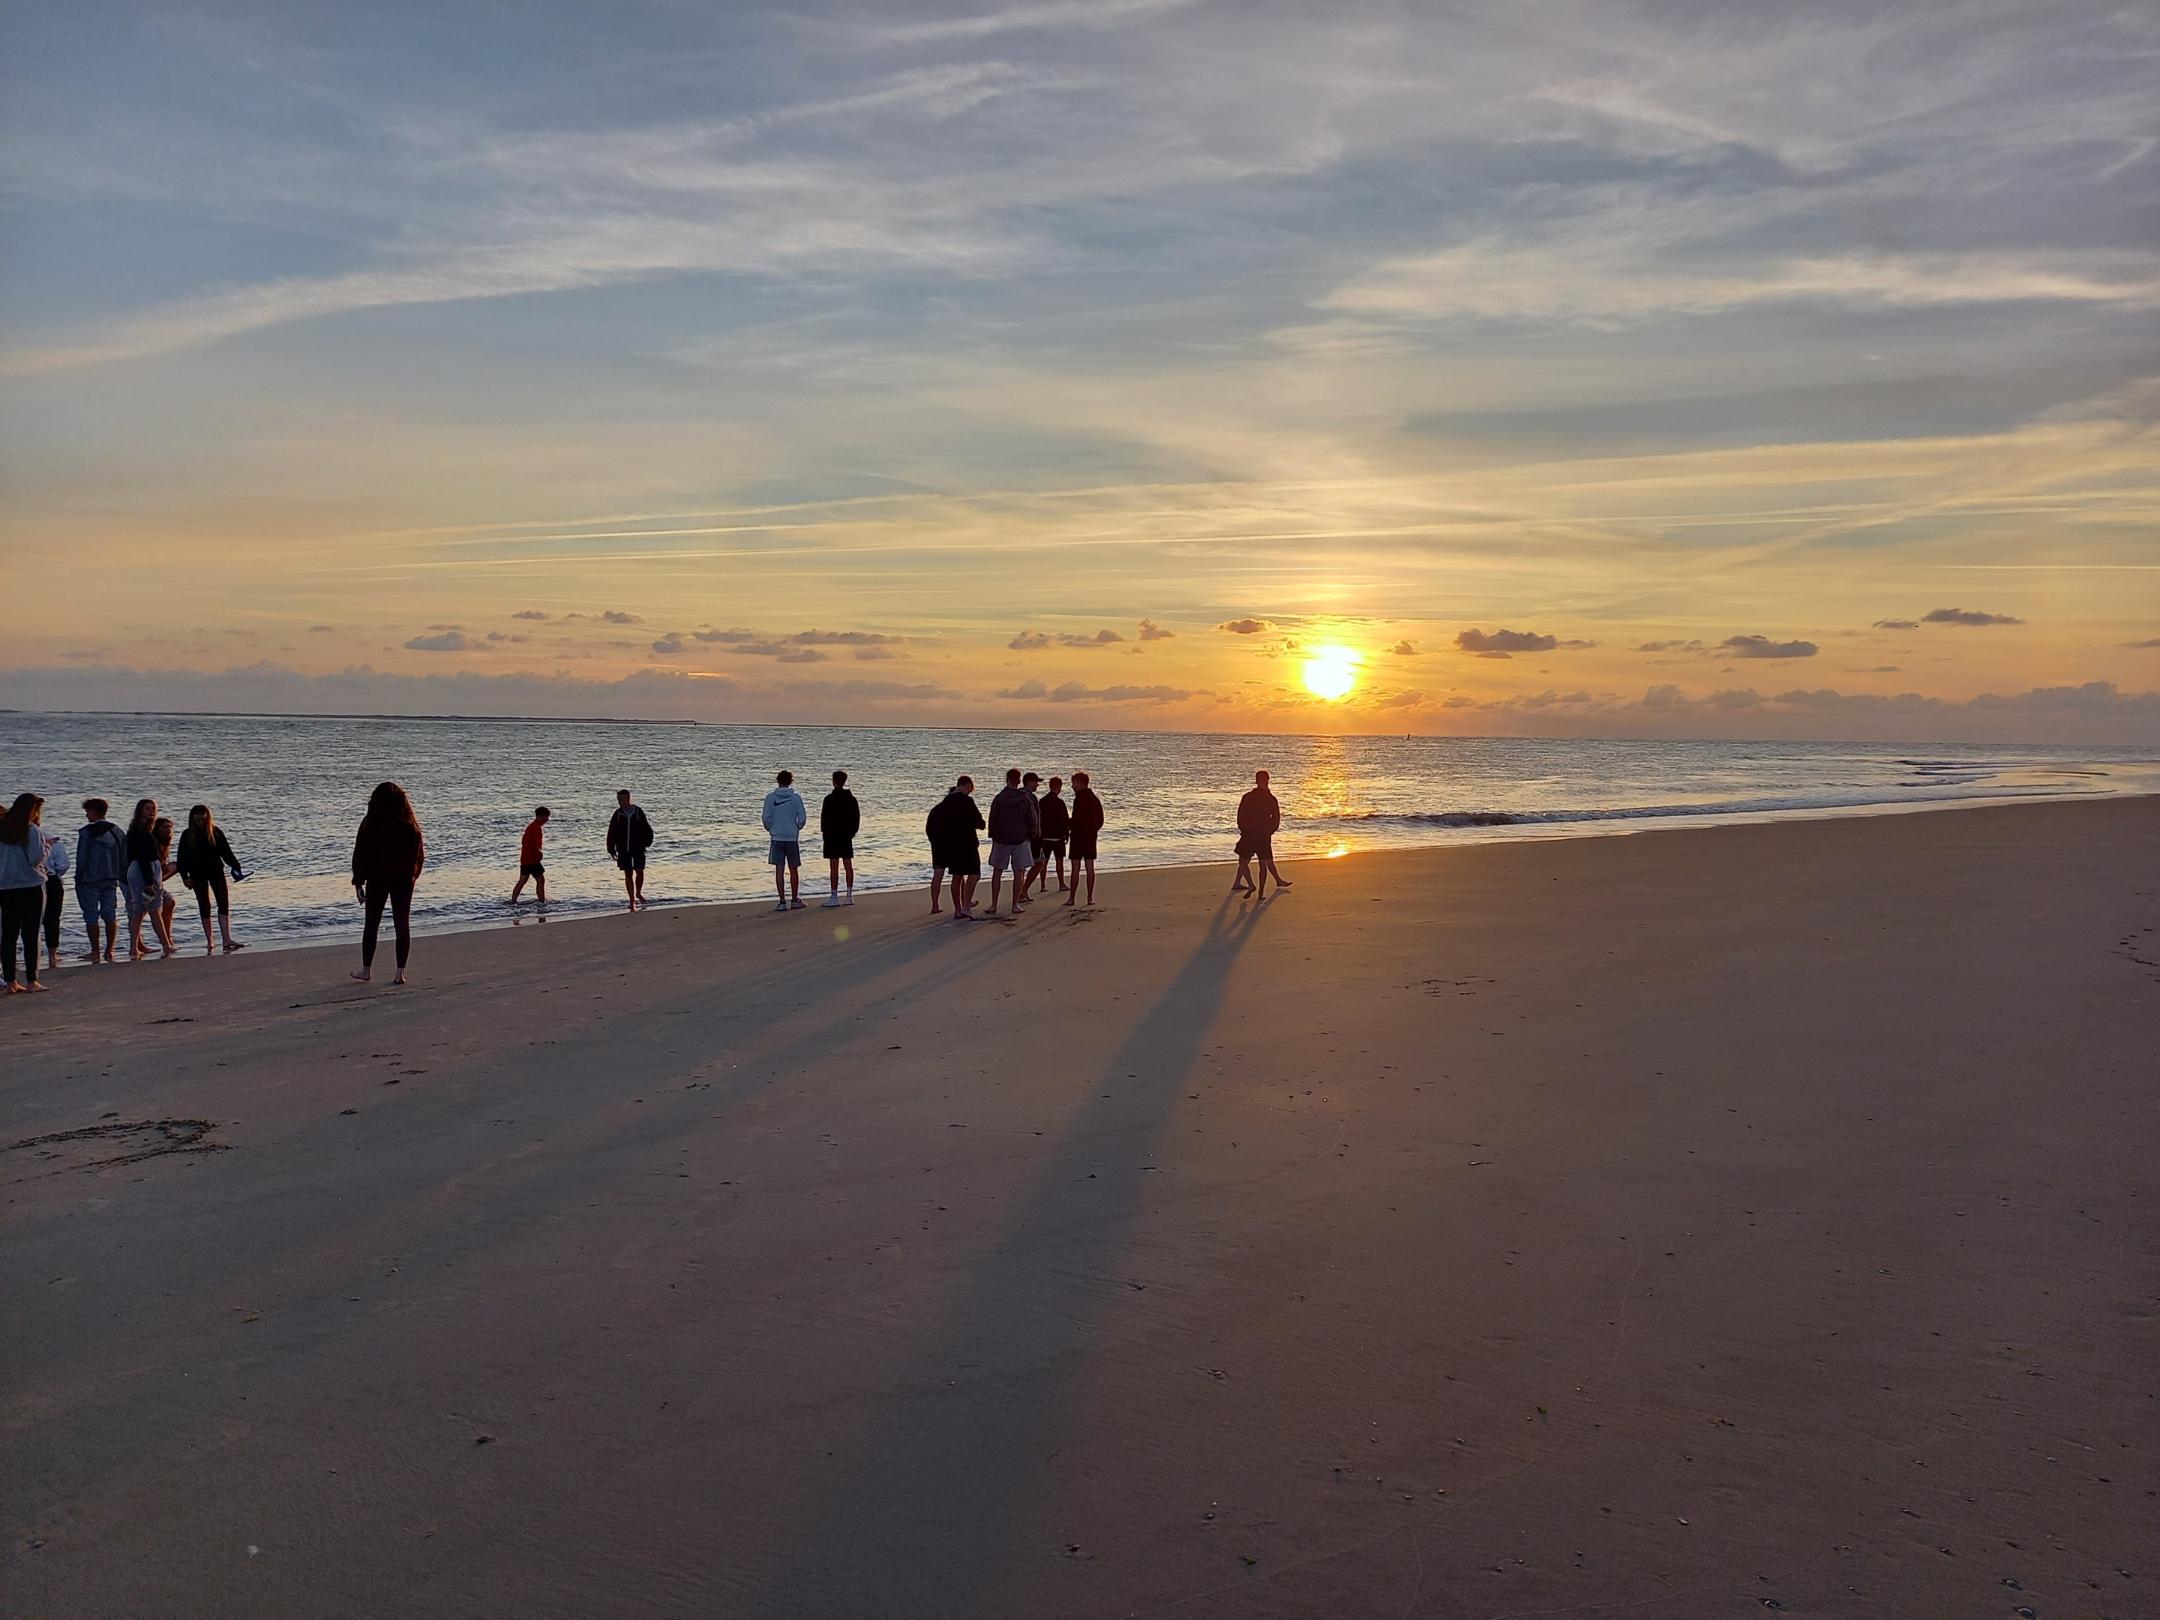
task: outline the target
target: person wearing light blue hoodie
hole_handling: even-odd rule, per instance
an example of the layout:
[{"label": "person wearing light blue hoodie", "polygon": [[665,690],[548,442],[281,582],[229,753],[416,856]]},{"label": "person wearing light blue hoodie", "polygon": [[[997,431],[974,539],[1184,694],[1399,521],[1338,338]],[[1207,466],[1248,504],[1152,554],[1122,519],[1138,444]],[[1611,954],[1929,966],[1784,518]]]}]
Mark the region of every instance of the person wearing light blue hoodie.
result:
[{"label": "person wearing light blue hoodie", "polygon": [[784,769],[777,774],[776,785],[764,798],[760,820],[770,839],[769,858],[773,871],[777,898],[774,911],[782,912],[805,907],[800,897],[800,835],[808,820],[805,802],[793,786],[792,773]]}]

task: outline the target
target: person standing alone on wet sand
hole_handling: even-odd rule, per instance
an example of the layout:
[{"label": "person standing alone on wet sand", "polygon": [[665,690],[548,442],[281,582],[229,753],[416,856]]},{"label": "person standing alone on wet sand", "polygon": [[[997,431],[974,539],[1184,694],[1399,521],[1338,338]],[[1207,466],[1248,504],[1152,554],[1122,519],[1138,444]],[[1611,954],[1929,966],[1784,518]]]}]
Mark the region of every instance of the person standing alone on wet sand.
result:
[{"label": "person standing alone on wet sand", "polygon": [[410,912],[414,888],[425,863],[424,837],[407,795],[398,783],[385,781],[373,791],[355,839],[352,858],[352,877],[357,896],[365,908],[361,968],[350,976],[360,982],[369,982],[384,907],[391,909],[395,937],[396,973],[392,983],[405,985],[410,943]]},{"label": "person standing alone on wet sand", "polygon": [[551,818],[550,808],[543,805],[535,808],[532,819],[521,835],[519,874],[508,903],[517,904],[527,881],[534,883],[537,902],[544,906],[547,902],[543,848],[545,829]]},{"label": "person standing alone on wet sand", "polygon": [[611,818],[606,835],[606,849],[623,873],[628,909],[635,911],[644,906],[643,886],[647,851],[654,841],[653,829],[643,810],[632,802],[630,791],[626,788],[617,790],[617,809]]}]

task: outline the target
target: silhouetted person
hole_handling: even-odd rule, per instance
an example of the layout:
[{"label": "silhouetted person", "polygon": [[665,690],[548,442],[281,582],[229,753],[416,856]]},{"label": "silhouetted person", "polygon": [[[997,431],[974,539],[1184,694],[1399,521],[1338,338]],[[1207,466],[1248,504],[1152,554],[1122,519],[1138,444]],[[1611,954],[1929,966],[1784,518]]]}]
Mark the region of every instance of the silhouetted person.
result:
[{"label": "silhouetted person", "polygon": [[629,909],[634,911],[644,906],[643,887],[647,852],[654,841],[653,829],[642,808],[633,803],[629,789],[618,789],[616,810],[610,820],[606,835],[606,849],[623,874]]},{"label": "silhouetted person", "polygon": [[1016,767],[1006,771],[1006,785],[993,799],[989,809],[988,832],[991,844],[992,895],[988,915],[996,916],[1003,875],[1009,870],[1014,881],[1013,915],[1026,903],[1027,879],[1034,866],[1034,841],[1040,832],[1040,820],[1034,796],[1021,785],[1021,772]]},{"label": "silhouetted person", "polygon": [[[1281,824],[1280,805],[1269,788],[1269,772],[1260,770],[1255,772],[1255,785],[1241,800],[1237,811],[1239,868],[1231,889],[1251,891],[1264,898],[1267,879],[1272,876],[1279,887],[1291,886],[1276,867],[1272,851],[1272,837]],[[1256,890],[1249,873],[1254,861],[1259,865],[1259,882]]]},{"label": "silhouetted person", "polygon": [[414,888],[425,863],[424,837],[407,795],[400,785],[386,780],[374,789],[356,836],[352,858],[352,876],[356,894],[365,907],[361,968],[350,976],[364,983],[370,979],[383,909],[390,907],[395,932],[396,984],[405,984],[410,944],[410,912]]},{"label": "silhouetted person", "polygon": [[1070,815],[1071,885],[1066,905],[1071,906],[1078,899],[1084,871],[1088,903],[1094,904],[1097,849],[1099,836],[1104,823],[1104,809],[1100,799],[1091,789],[1089,772],[1076,771],[1073,776],[1074,796]]},{"label": "silhouetted person", "polygon": [[214,950],[218,941],[212,934],[212,907],[216,910],[217,932],[227,953],[244,948],[231,932],[229,890],[226,876],[228,868],[236,881],[245,877],[224,831],[216,825],[209,806],[198,804],[190,809],[187,827],[180,834],[177,849],[177,864],[182,880],[196,895],[207,949]]},{"label": "silhouetted person", "polygon": [[[853,867],[854,839],[860,827],[860,807],[846,785],[848,777],[845,769],[832,772],[833,789],[822,801],[820,811],[821,848],[828,862],[829,892],[826,907],[853,905],[854,871]],[[846,877],[845,898],[841,894],[840,881],[843,865]]]},{"label": "silhouetted person", "polygon": [[[984,826],[984,819],[972,796],[974,788],[973,779],[963,774],[927,816],[925,826],[935,868],[949,875],[955,920],[973,920],[972,899],[980,871],[980,854],[977,834]],[[933,913],[937,910],[937,877],[933,878]]]},{"label": "silhouetted person", "polygon": [[1048,780],[1046,793],[1036,801],[1041,835],[1035,841],[1036,861],[1031,877],[1031,885],[1037,893],[1046,893],[1049,879],[1049,866],[1054,856],[1059,890],[1066,891],[1066,846],[1070,828],[1069,806],[1062,796],[1063,779],[1053,775]]}]

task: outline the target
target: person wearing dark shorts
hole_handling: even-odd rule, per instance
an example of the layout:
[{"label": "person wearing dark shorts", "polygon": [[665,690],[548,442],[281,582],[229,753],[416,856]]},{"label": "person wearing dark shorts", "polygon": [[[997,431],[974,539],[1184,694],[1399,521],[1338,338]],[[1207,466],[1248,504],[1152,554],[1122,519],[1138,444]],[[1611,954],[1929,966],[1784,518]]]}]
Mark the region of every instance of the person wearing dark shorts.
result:
[{"label": "person wearing dark shorts", "polygon": [[[1270,777],[1266,769],[1255,772],[1255,786],[1241,799],[1237,813],[1238,839],[1236,848],[1239,864],[1232,891],[1246,890],[1264,899],[1267,879],[1272,876],[1280,889],[1292,886],[1277,869],[1272,852],[1272,835],[1281,825],[1280,805],[1269,786]],[[1259,882],[1256,890],[1250,870],[1256,861],[1258,865]]]},{"label": "person wearing dark shorts", "polygon": [[1066,905],[1072,906],[1078,899],[1084,871],[1088,903],[1093,906],[1095,898],[1096,861],[1099,837],[1104,821],[1104,811],[1101,801],[1091,788],[1089,773],[1077,770],[1073,775],[1074,798],[1070,813],[1069,838],[1072,867],[1070,888]]},{"label": "person wearing dark shorts", "polygon": [[654,841],[653,829],[642,808],[634,804],[629,789],[618,789],[617,806],[606,833],[606,849],[623,873],[628,908],[634,911],[644,907],[643,886],[647,851]]},{"label": "person wearing dark shorts", "polygon": [[534,883],[537,902],[543,905],[547,902],[543,849],[545,829],[551,818],[550,808],[543,805],[535,808],[532,819],[521,835],[518,876],[508,903],[517,904],[527,881]]},{"label": "person wearing dark shorts", "polygon": [[971,777],[962,775],[926,819],[925,832],[930,844],[933,867],[933,912],[937,911],[937,895],[942,876],[949,876],[955,920],[973,920],[972,899],[981,868],[977,835],[986,823],[973,798],[974,784]]},{"label": "person wearing dark shorts", "polygon": [[1049,866],[1053,857],[1056,864],[1058,889],[1062,892],[1068,889],[1066,878],[1066,849],[1070,828],[1069,807],[1062,796],[1063,783],[1061,777],[1053,776],[1048,779],[1046,792],[1037,802],[1041,833],[1035,842],[1036,862],[1030,884],[1037,893],[1047,892]]},{"label": "person wearing dark shorts", "polygon": [[[821,847],[828,862],[829,892],[824,905],[829,908],[853,904],[854,872],[853,868],[854,838],[860,826],[860,806],[846,786],[847,773],[844,769],[832,772],[833,790],[821,801],[820,814]],[[840,881],[844,866],[846,880],[844,899]]]}]

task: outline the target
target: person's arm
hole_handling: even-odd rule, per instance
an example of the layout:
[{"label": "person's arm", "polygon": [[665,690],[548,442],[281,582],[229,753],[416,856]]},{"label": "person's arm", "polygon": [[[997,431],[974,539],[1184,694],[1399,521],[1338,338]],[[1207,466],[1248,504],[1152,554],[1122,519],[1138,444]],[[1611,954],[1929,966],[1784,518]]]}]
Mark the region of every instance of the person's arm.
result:
[{"label": "person's arm", "polygon": [[1268,830],[1271,835],[1280,829],[1281,823],[1281,809],[1279,799],[1270,797],[1268,811]]},{"label": "person's arm", "polygon": [[605,852],[611,856],[618,854],[618,831],[623,819],[623,813],[619,808],[611,817],[605,836]]},{"label": "person's arm", "polygon": [[356,833],[353,847],[351,867],[353,885],[357,890],[365,888],[366,872],[364,861],[366,832],[364,822],[361,830]]},{"label": "person's arm", "polygon": [[799,794],[793,798],[792,809],[795,836],[799,838],[807,824],[807,806]]},{"label": "person's arm", "polygon": [[217,854],[226,866],[237,875],[242,869],[223,829],[218,827],[215,837]]},{"label": "person's arm", "polygon": [[424,868],[426,861],[426,848],[424,834],[416,828],[416,840],[413,867],[413,875],[416,882]]}]

